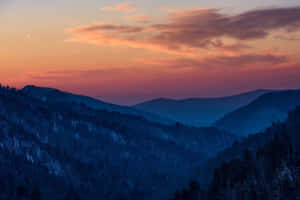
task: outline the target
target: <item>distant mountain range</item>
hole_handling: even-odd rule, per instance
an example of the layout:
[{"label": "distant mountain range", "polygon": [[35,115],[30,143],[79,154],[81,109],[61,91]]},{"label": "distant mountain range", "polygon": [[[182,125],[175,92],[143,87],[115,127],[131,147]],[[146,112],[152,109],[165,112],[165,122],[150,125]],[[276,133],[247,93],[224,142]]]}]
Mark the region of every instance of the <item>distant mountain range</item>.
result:
[{"label": "distant mountain range", "polygon": [[249,134],[259,132],[272,125],[272,123],[278,121],[282,121],[286,119],[289,111],[293,110],[295,107],[300,105],[300,90],[286,90],[284,91],[276,91],[267,93],[262,95],[255,100],[249,104],[236,110],[232,112],[227,114],[222,118],[215,123],[215,126],[220,129],[229,131],[237,135],[242,136],[246,136]]},{"label": "distant mountain range", "polygon": [[53,89],[29,86],[21,90],[0,87],[0,184],[1,188],[0,199],[27,199],[29,192],[33,196],[41,195],[43,200],[62,199],[80,199],[84,200],[97,199],[113,200],[118,199],[148,200],[157,199],[167,199],[174,190],[187,182],[192,173],[191,169],[232,145],[238,138],[232,134],[213,128],[201,128],[189,127],[179,124],[165,125],[145,119],[143,116],[138,116],[133,113],[128,114],[126,109],[119,112],[119,108],[90,98],[66,93]]},{"label": "distant mountain range", "polygon": [[223,117],[224,115],[248,104],[260,96],[272,91],[270,90],[256,90],[249,92],[240,94],[232,96],[216,98],[194,98],[181,100],[165,99],[156,99],[135,105],[133,108],[143,111],[148,112],[176,121],[189,125],[196,126],[208,126],[212,125],[215,121]]},{"label": "distant mountain range", "polygon": [[228,97],[214,98],[197,98],[181,100],[163,99],[158,99],[136,105],[131,107],[112,104],[96,99],[87,96],[79,95],[61,91],[56,89],[33,86],[27,86],[22,89],[22,93],[44,102],[59,103],[65,103],[82,104],[92,109],[96,110],[112,112],[117,112],[121,114],[126,114],[134,116],[138,116],[150,121],[167,125],[173,125],[177,122],[190,126],[198,127],[205,126],[214,126],[221,130],[233,133],[238,137],[244,136],[261,131],[270,126],[273,122],[285,120],[288,112],[300,104],[300,90],[284,90],[280,91],[264,90],[257,90]]},{"label": "distant mountain range", "polygon": [[[295,149],[300,145],[298,133],[299,128],[300,108],[289,114],[288,120],[288,112],[300,104],[300,90],[270,91],[264,89],[230,97],[179,101],[178,105],[187,101],[186,110],[166,103],[166,108],[182,111],[188,116],[188,107],[196,119],[196,111],[192,111],[193,105],[197,105],[194,110],[202,108],[199,116],[203,116],[196,124],[203,123],[214,124],[210,127],[195,127],[188,125],[195,121],[181,121],[154,113],[129,107],[110,104],[93,98],[69,93],[55,89],[32,86],[27,86],[21,90],[0,86],[0,185],[2,189],[0,193],[0,199],[28,199],[29,193],[34,196],[42,195],[42,200],[63,199],[80,199],[84,200],[97,199],[113,200],[118,199],[148,200],[157,199],[168,199],[176,189],[181,188],[186,185],[191,177],[196,177],[202,183],[209,183],[213,175],[213,170],[221,165],[223,160],[229,161],[241,157],[243,152],[246,148],[253,152],[272,140],[274,133],[287,131],[291,138]],[[284,124],[273,122],[287,120]],[[209,117],[205,122],[205,112]],[[216,119],[222,113],[223,118]]]}]

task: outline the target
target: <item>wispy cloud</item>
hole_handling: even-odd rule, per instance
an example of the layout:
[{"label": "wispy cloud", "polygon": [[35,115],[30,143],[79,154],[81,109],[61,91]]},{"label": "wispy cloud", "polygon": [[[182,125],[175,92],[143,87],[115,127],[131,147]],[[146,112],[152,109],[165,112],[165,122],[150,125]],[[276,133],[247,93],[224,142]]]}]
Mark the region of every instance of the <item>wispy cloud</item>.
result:
[{"label": "wispy cloud", "polygon": [[74,32],[87,33],[91,33],[101,31],[109,31],[122,34],[135,33],[142,32],[144,29],[144,27],[138,26],[133,26],[121,25],[109,24],[100,23],[90,26],[83,26],[70,30]]},{"label": "wispy cloud", "polygon": [[149,15],[143,14],[139,14],[141,15],[129,16],[126,18],[132,21],[140,23],[146,23],[144,24],[149,23],[151,22],[151,18],[153,18]]},{"label": "wispy cloud", "polygon": [[107,76],[118,75],[126,72],[126,68],[114,67],[116,68],[100,69],[79,70],[57,70],[53,71],[37,72],[28,72],[27,75],[28,78],[33,80],[52,81],[62,81],[75,78],[78,79],[84,79],[89,80],[94,79],[98,79],[99,77],[104,78]]},{"label": "wispy cloud", "polygon": [[274,38],[276,39],[288,41],[300,41],[300,37],[292,36],[278,35],[277,34]]},{"label": "wispy cloud", "polygon": [[136,9],[136,8],[133,4],[129,3],[120,3],[122,4],[118,4],[113,6],[108,6],[100,8],[100,10],[105,11],[135,11]]},{"label": "wispy cloud", "polygon": [[[175,11],[171,12],[165,22],[160,24],[138,25],[127,25],[107,24],[103,23],[73,28],[68,31],[72,36],[71,41],[94,43],[100,45],[114,45],[148,49],[156,51],[162,51],[167,53],[184,54],[195,54],[198,50],[204,48],[225,48],[239,50],[248,47],[243,42],[251,40],[263,39],[270,35],[271,31],[282,30],[289,32],[299,31],[300,25],[300,6],[293,8],[282,8],[255,10],[246,12],[236,15],[226,15],[215,9],[201,9],[181,11]],[[231,44],[225,43],[224,37],[235,41]]]},{"label": "wispy cloud", "polygon": [[261,68],[275,67],[279,65],[288,63],[289,62],[287,57],[283,55],[280,55],[268,53],[262,53],[260,54],[244,54],[233,56],[228,56],[224,55],[220,56],[209,56],[202,58],[173,58],[155,59],[151,60],[147,59],[136,59],[136,61],[145,65],[160,66],[168,67],[173,69],[186,68],[199,68],[208,70],[213,69],[221,70],[226,69],[230,69],[253,68],[258,68],[263,67]]}]

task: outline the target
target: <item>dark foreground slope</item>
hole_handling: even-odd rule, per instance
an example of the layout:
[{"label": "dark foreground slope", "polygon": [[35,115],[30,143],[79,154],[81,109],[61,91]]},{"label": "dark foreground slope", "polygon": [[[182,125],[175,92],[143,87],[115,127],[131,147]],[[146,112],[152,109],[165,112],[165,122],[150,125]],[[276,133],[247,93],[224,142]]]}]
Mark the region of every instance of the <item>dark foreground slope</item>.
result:
[{"label": "dark foreground slope", "polygon": [[221,119],[217,121],[215,125],[219,128],[225,130],[229,131],[240,136],[246,136],[249,134],[258,132],[263,130],[270,126],[274,122],[280,121],[284,121],[287,117],[289,111],[300,105],[300,90],[288,90],[284,91],[280,91],[268,93],[261,96],[248,105],[230,113],[226,115]]},{"label": "dark foreground slope", "polygon": [[213,172],[207,171],[201,174],[204,176],[210,173],[211,177],[210,182],[205,189],[201,189],[200,185],[196,181],[191,181],[189,186],[181,191],[177,191],[172,199],[179,200],[247,200],[274,200],[278,199],[287,200],[295,200],[300,198],[300,137],[299,133],[300,127],[300,106],[297,109],[289,113],[289,117],[285,123],[275,124],[264,133],[245,139],[242,143],[237,143],[230,148],[213,159],[207,164],[206,168],[210,169],[214,168]]},{"label": "dark foreground slope", "polygon": [[257,90],[250,92],[241,94],[227,97],[217,98],[195,98],[182,100],[162,99],[157,99],[139,104],[134,106],[134,108],[144,111],[150,112],[176,121],[190,125],[197,126],[209,126],[222,117],[226,114],[232,111],[248,104],[255,99],[260,96],[271,91],[267,90]]},{"label": "dark foreground slope", "polygon": [[204,160],[231,145],[235,137],[213,128],[193,128],[180,125],[174,126],[166,126],[151,122],[141,117],[131,115],[92,109],[83,104],[64,102],[41,101],[28,95],[22,91],[0,87],[0,189],[1,199],[21,199],[29,196],[32,200],[41,195],[42,199],[90,199],[164,199],[176,188],[185,183],[192,174],[190,169],[200,164]]}]

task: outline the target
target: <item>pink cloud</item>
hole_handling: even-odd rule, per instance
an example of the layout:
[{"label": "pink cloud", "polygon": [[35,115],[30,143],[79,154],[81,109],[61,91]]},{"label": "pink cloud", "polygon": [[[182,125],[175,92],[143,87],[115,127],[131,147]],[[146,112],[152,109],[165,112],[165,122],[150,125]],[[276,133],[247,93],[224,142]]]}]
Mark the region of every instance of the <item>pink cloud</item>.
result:
[{"label": "pink cloud", "polygon": [[102,7],[101,10],[106,11],[135,11],[136,9],[136,8],[133,4],[127,3],[120,3],[122,4],[113,5],[115,6],[110,6]]},{"label": "pink cloud", "polygon": [[[203,9],[172,12],[168,17],[165,23],[144,25],[129,25],[107,24],[103,23],[73,28],[68,31],[71,35],[71,41],[86,42],[101,45],[126,46],[134,48],[138,48],[149,49],[155,51],[160,51],[168,53],[190,55],[196,55],[197,51],[204,48],[209,49],[216,49],[238,51],[242,49],[249,48],[244,42],[250,40],[254,40],[266,38],[272,31],[281,30],[288,32],[298,31],[300,27],[300,7],[294,8],[284,8],[257,10],[249,11],[233,16],[222,14],[217,9]],[[235,42],[231,44],[225,43],[223,38],[229,38]]]},{"label": "pink cloud", "polygon": [[173,69],[188,68],[199,68],[208,70],[211,69],[217,70],[228,69],[251,68],[273,68],[280,65],[285,64],[289,62],[287,57],[283,55],[279,55],[268,53],[264,53],[260,54],[243,54],[232,56],[224,56],[226,55],[218,56],[209,56],[202,58],[180,58],[158,59],[151,60],[147,59],[136,59],[137,63],[142,63],[146,65],[161,66],[168,67]]},{"label": "pink cloud", "polygon": [[273,38],[286,41],[300,41],[300,37],[292,36],[278,35]]},{"label": "pink cloud", "polygon": [[141,15],[129,16],[126,18],[132,21],[140,23],[146,23],[144,24],[149,23],[151,22],[151,19],[152,17],[148,15],[142,14]]}]

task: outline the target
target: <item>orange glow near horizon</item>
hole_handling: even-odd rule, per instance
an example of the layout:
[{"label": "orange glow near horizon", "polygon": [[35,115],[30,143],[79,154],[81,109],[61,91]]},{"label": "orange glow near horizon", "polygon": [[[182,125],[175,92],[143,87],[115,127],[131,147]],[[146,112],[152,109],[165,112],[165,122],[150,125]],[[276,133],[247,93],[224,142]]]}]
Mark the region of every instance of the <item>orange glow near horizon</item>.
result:
[{"label": "orange glow near horizon", "polygon": [[[130,2],[120,2],[114,5],[105,4],[96,6],[94,0],[85,4],[77,0],[73,2],[74,7],[69,6],[73,3],[69,0],[62,3],[56,0],[51,3],[47,1],[34,4],[30,0],[28,4],[14,1],[0,4],[0,21],[2,25],[0,36],[0,74],[1,84],[7,84],[19,88],[29,84],[52,87],[100,98],[107,101],[120,104],[133,104],[137,102],[159,97],[183,98],[191,97],[228,95],[249,90],[263,88],[277,89],[290,88],[300,88],[300,60],[298,53],[300,46],[300,6],[291,4],[287,7],[267,8],[258,10],[253,3],[253,9],[238,8],[239,12],[231,13],[209,8],[187,8],[176,1],[177,9],[162,9],[158,1],[156,6],[147,9],[147,5],[140,4],[136,5]],[[215,6],[206,2],[206,6]]]}]

